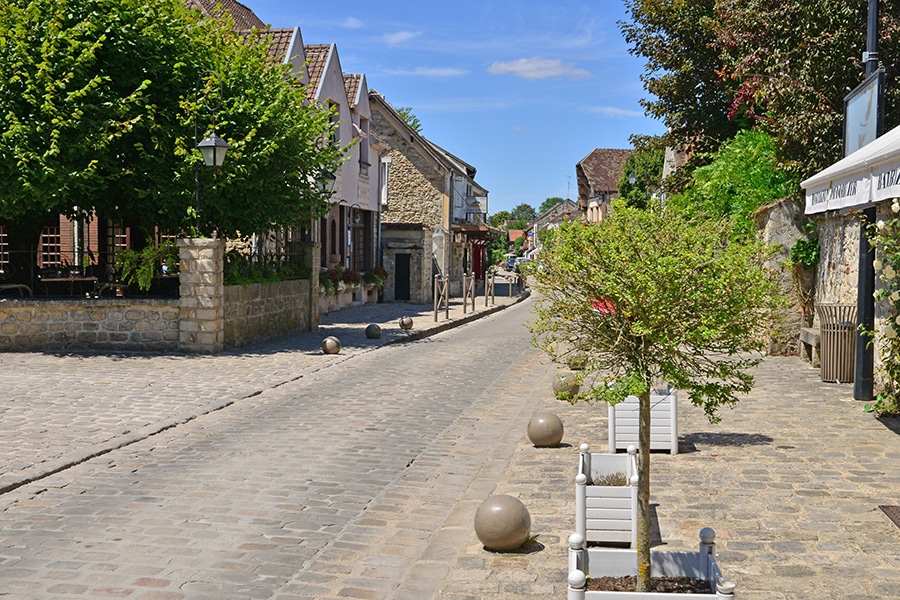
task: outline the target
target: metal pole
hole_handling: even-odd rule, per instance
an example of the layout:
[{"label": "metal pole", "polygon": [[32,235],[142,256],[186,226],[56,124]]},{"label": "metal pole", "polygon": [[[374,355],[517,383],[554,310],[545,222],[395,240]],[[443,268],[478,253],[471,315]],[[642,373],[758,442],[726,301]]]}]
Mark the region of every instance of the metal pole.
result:
[{"label": "metal pole", "polygon": [[[865,228],[867,224],[874,223],[877,219],[875,207],[864,208],[860,230],[857,308],[858,306],[858,322],[855,353],[856,360],[854,382],[854,399],[866,401],[874,399],[874,349],[868,344],[869,340],[862,334],[861,330],[873,331],[874,327],[875,303],[874,299],[875,283],[875,273],[874,266],[875,252],[869,243]],[[866,58],[866,76],[873,74],[878,68],[877,46],[878,28],[878,0],[868,0],[868,7]],[[882,135],[882,125],[879,119],[876,136]],[[882,99],[880,94],[876,102],[881,103]]]}]

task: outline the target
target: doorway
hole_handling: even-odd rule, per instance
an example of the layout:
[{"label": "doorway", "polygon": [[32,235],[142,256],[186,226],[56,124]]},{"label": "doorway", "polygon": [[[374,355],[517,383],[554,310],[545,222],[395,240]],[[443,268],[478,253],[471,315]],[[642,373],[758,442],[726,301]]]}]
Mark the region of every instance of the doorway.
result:
[{"label": "doorway", "polygon": [[397,301],[410,301],[410,264],[411,254],[395,254],[395,261],[394,299]]}]

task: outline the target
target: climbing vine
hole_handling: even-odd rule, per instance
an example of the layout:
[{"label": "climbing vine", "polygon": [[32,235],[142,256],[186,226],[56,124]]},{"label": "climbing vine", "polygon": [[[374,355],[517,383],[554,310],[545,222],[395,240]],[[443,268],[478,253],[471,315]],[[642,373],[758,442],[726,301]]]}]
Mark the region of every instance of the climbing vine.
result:
[{"label": "climbing vine", "polygon": [[880,355],[881,363],[879,370],[880,388],[877,393],[875,402],[866,405],[866,410],[881,415],[892,414],[900,414],[900,279],[898,275],[900,271],[900,200],[895,199],[891,207],[892,215],[890,219],[878,221],[867,225],[867,233],[870,242],[876,250],[875,270],[879,275],[882,284],[875,292],[875,299],[886,304],[888,309],[882,325],[878,330],[866,332],[871,338]]}]

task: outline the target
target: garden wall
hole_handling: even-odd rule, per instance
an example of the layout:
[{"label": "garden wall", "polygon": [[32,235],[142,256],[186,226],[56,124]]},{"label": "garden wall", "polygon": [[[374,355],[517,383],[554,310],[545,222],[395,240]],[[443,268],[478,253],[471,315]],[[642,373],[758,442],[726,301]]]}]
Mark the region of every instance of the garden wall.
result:
[{"label": "garden wall", "polygon": [[139,350],[169,352],[179,350],[179,299],[132,299],[126,298],[57,300],[4,299],[0,304],[0,351],[80,351],[85,350],[128,351]]},{"label": "garden wall", "polygon": [[243,346],[284,334],[310,331],[314,329],[315,319],[311,305],[310,280],[294,280],[276,283],[230,286],[224,287],[224,343],[227,348]]},{"label": "garden wall", "polygon": [[58,299],[0,298],[0,351],[150,351],[157,352],[216,353],[227,347],[238,347],[280,335],[315,330],[318,325],[318,293],[312,294],[309,280],[225,287],[222,283],[224,241],[212,239],[178,240],[180,259],[180,297],[176,299],[116,298],[74,298]]}]

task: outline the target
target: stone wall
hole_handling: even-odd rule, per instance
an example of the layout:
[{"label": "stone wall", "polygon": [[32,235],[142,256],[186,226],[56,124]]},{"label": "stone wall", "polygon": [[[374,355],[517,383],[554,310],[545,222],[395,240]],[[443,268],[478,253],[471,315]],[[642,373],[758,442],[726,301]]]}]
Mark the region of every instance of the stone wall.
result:
[{"label": "stone wall", "polygon": [[141,350],[167,352],[177,351],[179,347],[179,301],[175,299],[136,299],[124,298],[82,299],[75,298],[62,300],[0,300],[0,351],[81,351],[85,350],[128,351]]},{"label": "stone wall", "polygon": [[442,175],[426,165],[413,162],[419,155],[413,149],[408,150],[413,160],[402,152],[395,149],[388,153],[392,160],[388,180],[388,202],[382,211],[382,223],[418,223],[434,229],[442,226],[442,213],[444,198]]},{"label": "stone wall", "polygon": [[21,298],[0,298],[0,351],[81,351],[85,350],[214,353],[228,347],[244,345],[286,333],[316,330],[318,323],[318,293],[311,293],[311,289],[318,291],[318,246],[308,248],[314,269],[313,279],[267,284],[224,287],[223,280],[224,241],[210,239],[178,240],[181,266],[179,299],[95,298],[76,298],[57,300],[36,300]]},{"label": "stone wall", "polygon": [[275,283],[226,286],[224,290],[224,344],[226,348],[245,346],[260,341],[292,333],[310,331],[312,327],[310,308],[310,280],[294,280]]},{"label": "stone wall", "polygon": [[382,248],[383,266],[388,274],[383,289],[383,297],[386,302],[396,301],[395,295],[396,275],[396,256],[400,254],[410,254],[410,302],[416,304],[425,304],[433,302],[433,274],[431,254],[433,243],[432,233],[420,227],[385,226],[382,232]]},{"label": "stone wall", "polygon": [[857,304],[859,245],[860,228],[858,215],[830,212],[825,214],[817,220],[820,250],[820,258],[817,275],[816,304]]},{"label": "stone wall", "polygon": [[765,243],[774,245],[780,249],[765,267],[779,273],[778,280],[779,291],[789,300],[789,305],[781,312],[781,321],[770,334],[768,353],[776,355],[797,355],[800,328],[807,325],[803,319],[804,313],[794,275],[791,270],[783,267],[784,262],[790,258],[791,248],[802,235],[807,219],[804,214],[804,207],[800,202],[788,199],[784,199],[759,209],[754,216],[759,234]]}]

